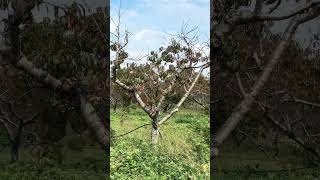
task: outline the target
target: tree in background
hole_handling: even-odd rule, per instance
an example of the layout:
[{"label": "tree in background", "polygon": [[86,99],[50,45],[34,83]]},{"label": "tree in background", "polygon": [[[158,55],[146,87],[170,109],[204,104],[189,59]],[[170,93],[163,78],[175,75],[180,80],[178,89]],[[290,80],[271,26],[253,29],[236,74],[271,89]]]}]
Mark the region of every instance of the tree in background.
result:
[{"label": "tree in background", "polygon": [[[8,18],[4,18],[5,31],[1,42],[0,51],[1,64],[5,72],[13,72],[16,76],[11,76],[10,80],[25,85],[16,87],[23,95],[24,99],[28,99],[27,103],[35,104],[35,99],[39,101],[44,98],[38,107],[32,111],[42,114],[38,119],[46,121],[37,121],[36,126],[40,126],[37,133],[41,136],[39,141],[46,142],[59,140],[60,137],[52,135],[63,134],[67,120],[76,133],[80,133],[87,128],[94,136],[101,148],[105,151],[109,148],[108,112],[109,107],[101,106],[101,103],[106,104],[104,101],[109,99],[108,59],[109,55],[107,44],[109,39],[106,35],[109,23],[104,22],[108,17],[108,5],[105,9],[99,8],[97,12],[86,15],[87,8],[80,4],[74,3],[70,6],[59,5],[55,5],[40,1],[31,1],[17,0],[15,1],[1,1],[0,8],[7,11],[10,4],[13,9],[12,13],[8,13]],[[53,8],[55,13],[55,19],[45,18],[41,23],[34,22],[31,12],[36,6],[45,5]],[[3,109],[1,116],[1,120],[5,125],[9,122],[16,122],[5,114],[15,113],[17,113]],[[20,96],[17,94],[3,95],[1,98],[6,102],[10,101],[15,102],[13,96]],[[1,93],[13,90],[8,86],[0,86],[7,89],[1,89]],[[9,76],[1,76],[2,81],[9,80]],[[25,119],[25,116],[18,118],[16,115],[15,120]],[[54,125],[62,125],[62,127],[57,127]],[[76,115],[81,113],[81,118]],[[55,132],[58,128],[62,131]],[[27,122],[21,121],[22,125]],[[36,99],[34,93],[38,95]],[[101,107],[100,111],[97,107]]]},{"label": "tree in background", "polygon": [[[251,126],[247,121],[240,124],[238,123],[245,118],[248,119],[252,111],[262,113],[266,121],[272,123],[275,128],[295,142],[307,152],[312,154],[315,159],[319,159],[319,154],[314,146],[309,146],[308,140],[300,138],[292,128],[294,120],[291,116],[291,124],[286,120],[282,122],[272,116],[279,114],[274,112],[279,103],[279,93],[285,88],[285,92],[291,94],[282,100],[303,103],[308,106],[312,106],[316,107],[317,103],[313,103],[304,100],[300,101],[294,98],[291,93],[298,94],[298,89],[301,93],[303,86],[295,90],[296,84],[287,84],[290,80],[281,78],[285,75],[295,76],[299,73],[294,70],[310,67],[305,70],[311,74],[317,73],[316,68],[311,68],[311,65],[306,65],[311,62],[304,55],[309,56],[307,52],[302,50],[292,39],[300,25],[313,20],[319,17],[320,1],[307,1],[292,3],[292,11],[282,11],[285,1],[277,0],[269,1],[257,0],[255,1],[229,1],[224,4],[222,1],[212,1],[212,10],[211,19],[212,23],[211,50],[212,48],[211,80],[212,84],[217,84],[211,90],[211,113],[212,115],[211,122],[214,126],[212,146],[212,159],[218,156],[218,150],[225,140],[235,131],[250,131],[255,125],[263,126],[261,122],[250,122]],[[289,20],[283,33],[277,34],[272,33],[270,29],[271,25],[279,20]],[[226,101],[228,95],[233,103],[237,98],[239,100],[231,106],[213,103],[219,102],[215,98],[220,97],[220,101]],[[234,92],[230,93],[218,87],[220,83],[225,84]],[[258,131],[259,133],[266,134],[271,126],[266,126]],[[290,86],[282,87],[279,82],[285,83]],[[222,115],[218,113],[221,110],[229,113]],[[224,77],[225,81],[220,81],[217,76]],[[303,82],[308,78],[303,75],[301,79]],[[317,95],[313,93],[313,97],[309,96],[304,96],[313,99]],[[313,84],[312,89],[317,89],[317,85]],[[266,97],[267,91],[271,97]],[[316,80],[315,76],[309,76]],[[303,92],[313,91],[310,89]],[[307,130],[307,134],[312,131]],[[251,118],[256,120],[260,118]],[[236,87],[235,91],[232,87]]]},{"label": "tree in background", "polygon": [[[137,103],[148,115],[151,120],[151,140],[154,145],[158,142],[159,130],[160,126],[168,120],[175,114],[190,95],[196,85],[204,70],[209,67],[209,58],[204,52],[205,47],[198,44],[195,29],[188,31],[186,27],[182,28],[181,33],[175,38],[170,41],[168,47],[160,47],[158,51],[152,51],[148,56],[145,63],[140,64],[133,62],[126,62],[129,56],[125,49],[129,42],[129,33],[126,31],[123,36],[120,27],[120,11],[119,18],[116,27],[116,32],[112,33],[111,50],[116,53],[112,68],[112,79],[113,83],[125,90],[133,97]],[[163,111],[167,103],[174,103],[171,109],[166,112]],[[184,92],[181,94],[176,94],[179,92]],[[175,100],[171,98],[176,98]]]}]

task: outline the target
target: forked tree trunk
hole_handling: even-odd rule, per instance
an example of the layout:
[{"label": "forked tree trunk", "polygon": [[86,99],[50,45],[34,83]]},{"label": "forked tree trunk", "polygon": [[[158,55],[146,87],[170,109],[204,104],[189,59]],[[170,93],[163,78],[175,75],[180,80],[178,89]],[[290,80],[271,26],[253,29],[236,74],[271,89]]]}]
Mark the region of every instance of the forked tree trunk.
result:
[{"label": "forked tree trunk", "polygon": [[151,137],[152,144],[157,144],[159,135],[159,127],[157,121],[157,119],[153,119],[152,122]]}]

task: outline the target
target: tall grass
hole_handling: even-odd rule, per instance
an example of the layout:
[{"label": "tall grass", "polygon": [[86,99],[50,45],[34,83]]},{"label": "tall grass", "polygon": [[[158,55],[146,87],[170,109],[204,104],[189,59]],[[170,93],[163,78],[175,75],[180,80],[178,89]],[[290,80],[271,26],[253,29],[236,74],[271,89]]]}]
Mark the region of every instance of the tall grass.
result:
[{"label": "tall grass", "polygon": [[[209,115],[199,110],[183,109],[173,116],[167,123],[160,127],[162,138],[160,138],[158,143],[155,147],[150,143],[151,139],[151,126],[146,126],[125,136],[115,139],[111,148],[111,178],[114,179],[199,179],[209,179],[209,137]],[[139,109],[132,108],[128,113],[122,109],[115,112],[111,112],[111,125],[114,135],[122,134],[142,125],[150,122],[149,118],[144,112]]]}]

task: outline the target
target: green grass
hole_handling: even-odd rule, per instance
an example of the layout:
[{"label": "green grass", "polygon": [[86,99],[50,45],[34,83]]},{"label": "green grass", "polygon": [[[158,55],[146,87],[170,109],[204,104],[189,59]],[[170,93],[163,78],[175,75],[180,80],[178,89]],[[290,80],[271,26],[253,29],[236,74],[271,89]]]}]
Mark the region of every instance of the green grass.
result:
[{"label": "green grass", "polygon": [[12,164],[4,163],[0,165],[1,170],[0,171],[0,179],[7,180],[15,180],[19,179],[28,180],[51,180],[55,179],[64,180],[83,180],[92,179],[103,180],[107,179],[105,176],[105,172],[101,171],[102,169],[98,171],[95,171],[91,163],[87,163],[83,162],[81,163],[55,164],[32,163],[21,162]]},{"label": "green grass", "polygon": [[267,156],[260,151],[258,151],[256,147],[252,147],[249,143],[243,145],[239,148],[235,148],[230,142],[226,142],[221,150],[221,154],[215,161],[215,168],[212,179],[223,180],[292,180],[315,180],[320,177],[320,168],[309,167],[303,160],[301,152],[297,152],[290,146],[283,144],[280,145],[280,154],[277,156]]},{"label": "green grass", "polygon": [[107,179],[105,169],[106,171],[106,159],[104,158],[105,154],[100,148],[92,149],[92,147],[83,149],[82,151],[74,151],[65,147],[63,154],[64,158],[62,163],[60,164],[53,160],[44,159],[39,161],[31,152],[29,148],[21,149],[20,153],[21,157],[19,163],[9,164],[10,158],[10,149],[8,148],[0,153],[0,180],[14,180],[18,179],[29,180],[51,180],[55,179],[64,180],[83,180],[92,179],[103,180]]},{"label": "green grass", "polygon": [[[114,140],[111,149],[111,179],[209,179],[209,141],[210,137],[209,130],[209,115],[199,110],[189,109],[182,109],[168,121],[160,129],[162,136],[156,146],[150,144],[151,139],[150,134],[150,126],[144,127],[127,135]],[[121,109],[111,113],[111,125],[114,135],[122,134],[151,121],[146,114],[138,108],[134,109],[130,109],[130,112],[125,112]]]}]

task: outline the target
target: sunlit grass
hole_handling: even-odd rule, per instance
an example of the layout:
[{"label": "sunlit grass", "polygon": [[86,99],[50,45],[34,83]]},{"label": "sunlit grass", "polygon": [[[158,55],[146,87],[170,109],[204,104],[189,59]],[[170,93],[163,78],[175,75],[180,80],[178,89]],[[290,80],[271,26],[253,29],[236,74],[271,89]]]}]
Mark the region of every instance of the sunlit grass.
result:
[{"label": "sunlit grass", "polygon": [[[209,179],[209,140],[209,115],[199,110],[182,109],[168,121],[160,127],[161,136],[158,143],[154,148],[151,142],[151,126],[149,125],[139,129],[125,136],[115,139],[114,144],[111,148],[111,177],[118,178],[138,178],[151,179],[157,177],[166,179],[174,177],[179,178],[186,177],[196,179]],[[141,110],[137,108],[127,112],[122,109],[111,112],[111,128],[115,136],[125,133],[135,128],[151,122],[148,116]],[[127,174],[124,172],[130,168],[134,169]],[[128,165],[127,169],[120,168],[119,165],[124,166]],[[141,157],[145,154],[153,157]],[[138,145],[137,142],[143,143],[143,146]],[[120,151],[127,156],[121,155]],[[129,162],[128,159],[135,159]],[[119,154],[122,157],[119,160]],[[164,172],[156,172],[160,170]],[[158,173],[162,174],[160,177]],[[136,163],[142,165],[136,165]]]}]

